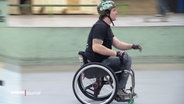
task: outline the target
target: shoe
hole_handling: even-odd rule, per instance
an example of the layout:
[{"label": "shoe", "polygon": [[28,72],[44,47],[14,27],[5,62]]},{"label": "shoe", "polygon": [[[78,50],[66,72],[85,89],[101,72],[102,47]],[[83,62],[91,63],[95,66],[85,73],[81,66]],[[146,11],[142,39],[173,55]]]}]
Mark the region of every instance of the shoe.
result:
[{"label": "shoe", "polygon": [[165,15],[161,14],[156,14],[155,17],[165,17]]},{"label": "shoe", "polygon": [[3,82],[4,81],[0,80],[0,86],[3,86]]},{"label": "shoe", "polygon": [[138,94],[134,92],[133,92],[132,96],[134,97],[132,98],[137,97],[138,97]]},{"label": "shoe", "polygon": [[169,17],[173,15],[175,13],[171,12],[166,12],[166,16]]},{"label": "shoe", "polygon": [[125,89],[121,90],[123,89],[118,89],[117,95],[120,96],[129,96],[129,93],[124,90]]},{"label": "shoe", "polygon": [[123,91],[122,89],[118,89],[117,96],[119,96],[121,98],[125,99],[130,98],[130,93],[126,92],[123,88]]},{"label": "shoe", "polygon": [[[126,90],[123,90],[119,89],[117,93],[117,94],[120,98],[122,95],[125,99],[126,96],[126,98],[130,98],[131,97],[131,93],[126,92]],[[132,93],[132,97],[138,97],[138,94],[134,92]]]},{"label": "shoe", "polygon": [[118,89],[116,98],[114,99],[119,102],[124,102],[129,100],[130,98],[130,93],[128,93],[124,90],[120,89]]}]

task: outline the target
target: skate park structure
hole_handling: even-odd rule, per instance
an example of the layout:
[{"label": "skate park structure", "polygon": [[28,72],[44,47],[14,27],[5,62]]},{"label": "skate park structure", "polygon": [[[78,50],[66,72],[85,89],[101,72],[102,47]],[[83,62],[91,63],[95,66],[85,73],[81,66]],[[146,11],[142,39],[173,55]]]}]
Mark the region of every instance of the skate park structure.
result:
[{"label": "skate park structure", "polygon": [[[0,79],[4,80],[4,85],[1,89],[2,92],[0,96],[3,97],[2,104],[15,104],[15,102],[18,104],[24,104],[29,99],[22,95],[22,91],[26,91],[24,89],[33,90],[34,94],[33,99],[37,96],[39,96],[40,92],[44,95],[45,90],[41,91],[41,87],[47,89],[49,89],[46,82],[45,87],[38,85],[39,81],[43,81],[43,77],[39,77],[39,71],[44,70],[42,71],[52,72],[52,69],[56,71],[65,71],[69,70],[76,71],[76,67],[62,67],[65,65],[78,65],[78,59],[77,52],[80,50],[84,50],[87,37],[92,23],[87,20],[83,23],[84,17],[80,20],[77,16],[75,20],[70,18],[67,20],[68,17],[64,19],[54,21],[56,22],[54,23],[61,22],[61,24],[66,23],[65,27],[60,25],[54,24],[51,26],[47,25],[43,26],[36,24],[42,21],[38,20],[34,20],[34,17],[23,16],[21,20],[12,17],[7,15],[7,5],[6,0],[0,0],[0,8],[1,12],[0,17],[0,48],[1,72]],[[135,63],[169,63],[171,64],[180,63],[179,70],[183,69],[184,55],[184,34],[183,36],[184,30],[183,31],[184,24],[183,15],[175,15],[180,18],[166,23],[160,23],[156,22],[148,24],[142,22],[142,16],[135,20],[134,26],[127,26],[121,25],[125,23],[130,24],[129,22],[123,22],[127,19],[121,18],[117,21],[117,27],[113,27],[114,34],[118,37],[124,41],[129,42],[138,43],[142,45],[143,49],[142,53],[132,51],[128,52],[132,57]],[[81,24],[90,24],[88,25],[79,27],[75,25],[68,25],[69,23],[72,24],[79,23],[75,21],[80,21]],[[28,82],[35,76],[28,72],[34,73],[37,76],[31,84],[25,83]],[[63,86],[55,82],[54,83],[55,77],[50,83],[51,84],[53,80],[54,86],[58,86],[56,89]],[[68,76],[60,79],[60,75],[56,75],[58,79],[64,84],[63,79],[68,79]],[[56,91],[54,92],[46,92],[46,95],[57,95]],[[33,19],[31,22],[26,23],[23,19],[27,17],[29,21],[29,19]],[[73,74],[69,73],[65,73],[65,75],[61,74],[62,76],[69,75],[71,79]],[[16,91],[20,91],[21,95],[19,94],[15,94]],[[51,23],[57,18],[53,17]],[[183,77],[177,78],[183,81]],[[95,21],[96,19],[96,15],[92,20]],[[36,22],[35,24],[31,25],[28,23],[33,23]],[[138,83],[143,83],[140,79]],[[131,20],[132,16],[127,18]],[[177,71],[174,75],[178,75]],[[179,87],[183,87],[182,83]],[[142,27],[138,25],[143,24]],[[67,69],[69,68],[75,68],[73,69]],[[40,100],[41,103],[44,100]],[[178,90],[179,94],[182,95]],[[46,24],[49,22],[44,22]],[[37,81],[34,83],[35,79]],[[48,76],[46,74],[48,80]],[[17,21],[10,21],[15,20]]]}]

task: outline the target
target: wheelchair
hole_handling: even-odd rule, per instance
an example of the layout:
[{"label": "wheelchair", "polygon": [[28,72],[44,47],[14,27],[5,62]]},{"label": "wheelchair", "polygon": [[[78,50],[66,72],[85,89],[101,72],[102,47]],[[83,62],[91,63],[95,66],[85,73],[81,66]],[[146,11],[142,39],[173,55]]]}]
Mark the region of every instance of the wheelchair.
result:
[{"label": "wheelchair", "polygon": [[79,51],[79,58],[81,66],[79,69],[75,74],[73,78],[72,86],[75,97],[83,104],[108,104],[115,100],[118,102],[128,102],[128,104],[133,104],[134,102],[134,97],[135,79],[133,70],[127,71],[125,72],[130,74],[128,75],[131,76],[130,81],[130,88],[129,88],[125,90],[129,91],[129,97],[121,98],[117,96],[118,86],[118,80],[117,75],[123,72],[115,72],[109,67],[97,62],[88,62],[87,58],[85,56],[83,51]]}]

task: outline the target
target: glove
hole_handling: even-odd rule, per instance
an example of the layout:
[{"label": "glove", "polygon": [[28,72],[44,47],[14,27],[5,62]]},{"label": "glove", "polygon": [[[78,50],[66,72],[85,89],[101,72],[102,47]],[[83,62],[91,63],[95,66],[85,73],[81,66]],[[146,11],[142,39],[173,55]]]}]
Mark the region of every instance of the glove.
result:
[{"label": "glove", "polygon": [[123,57],[125,54],[125,52],[121,51],[117,51],[117,52],[116,56],[120,58],[121,62],[123,62]]},{"label": "glove", "polygon": [[132,49],[137,49],[141,52],[142,51],[142,47],[138,44],[133,44],[132,47]]}]

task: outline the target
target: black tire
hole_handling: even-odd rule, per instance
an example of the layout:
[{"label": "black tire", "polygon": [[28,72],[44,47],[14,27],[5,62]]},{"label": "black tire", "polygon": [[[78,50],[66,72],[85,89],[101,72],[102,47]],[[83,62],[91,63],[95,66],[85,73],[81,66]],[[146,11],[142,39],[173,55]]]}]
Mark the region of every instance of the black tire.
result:
[{"label": "black tire", "polygon": [[[108,104],[112,102],[117,92],[118,84],[118,82],[115,74],[110,68],[99,63],[89,63],[83,66],[75,73],[72,84],[74,94],[79,101],[84,104],[88,103],[93,104],[93,103],[104,104]],[[99,79],[102,81],[97,81],[97,79]],[[91,83],[88,85],[86,85],[86,83]],[[97,84],[97,88],[95,87]],[[97,92],[97,94],[94,93]]]}]

